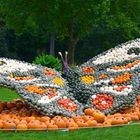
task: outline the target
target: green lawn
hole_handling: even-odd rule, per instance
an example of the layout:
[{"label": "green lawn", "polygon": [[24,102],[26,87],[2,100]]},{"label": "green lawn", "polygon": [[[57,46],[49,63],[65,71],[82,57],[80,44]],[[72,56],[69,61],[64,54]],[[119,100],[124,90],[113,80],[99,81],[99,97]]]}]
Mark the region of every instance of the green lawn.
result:
[{"label": "green lawn", "polygon": [[[105,128],[87,129],[82,129],[74,131],[69,132],[67,131],[48,131],[50,132],[45,131],[39,132],[40,131],[35,131],[17,132],[10,132],[0,131],[0,140],[39,140],[79,140],[119,140],[140,140],[140,125],[138,124],[132,124],[134,125],[127,126],[115,127],[109,128]],[[15,98],[19,98],[19,97],[15,92],[5,88],[0,88],[0,101],[3,100],[9,101]]]},{"label": "green lawn", "polygon": [[5,88],[0,87],[0,101],[11,101],[13,99],[20,98],[16,92],[12,90]]}]

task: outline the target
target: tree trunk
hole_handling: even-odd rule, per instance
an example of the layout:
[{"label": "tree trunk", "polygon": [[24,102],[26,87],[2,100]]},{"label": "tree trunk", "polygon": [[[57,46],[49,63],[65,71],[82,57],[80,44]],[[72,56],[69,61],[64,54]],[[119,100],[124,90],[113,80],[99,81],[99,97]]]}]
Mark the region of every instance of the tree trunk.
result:
[{"label": "tree trunk", "polygon": [[74,57],[75,45],[76,45],[71,38],[69,38],[68,43],[68,62],[70,65],[74,64]]},{"label": "tree trunk", "polygon": [[53,56],[55,56],[55,51],[54,53],[55,47],[55,33],[52,33],[50,39],[50,54]]}]

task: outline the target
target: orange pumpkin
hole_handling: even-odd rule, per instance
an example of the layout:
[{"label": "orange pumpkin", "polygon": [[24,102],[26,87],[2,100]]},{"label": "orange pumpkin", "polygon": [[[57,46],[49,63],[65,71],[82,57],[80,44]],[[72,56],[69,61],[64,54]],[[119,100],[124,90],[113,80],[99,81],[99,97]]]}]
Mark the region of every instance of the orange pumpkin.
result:
[{"label": "orange pumpkin", "polygon": [[126,118],[122,117],[115,117],[114,119],[113,117],[111,124],[113,125],[117,125],[124,124],[128,123],[128,120]]},{"label": "orange pumpkin", "polygon": [[6,129],[15,129],[16,128],[16,124],[13,122],[9,120],[10,121],[6,120],[8,121],[3,121],[3,128]]},{"label": "orange pumpkin", "polygon": [[49,118],[51,117],[45,116],[41,116],[43,117],[39,117],[39,119],[41,122],[45,122],[51,119]]},{"label": "orange pumpkin", "polygon": [[28,128],[31,129],[39,129],[39,127],[40,121],[38,120],[33,120],[28,123]]},{"label": "orange pumpkin", "polygon": [[51,119],[53,120],[55,120],[53,121],[58,120],[63,118],[60,116],[56,116]]},{"label": "orange pumpkin", "polygon": [[79,128],[77,124],[73,122],[74,123],[70,123],[68,126],[68,129],[71,131],[75,130]]},{"label": "orange pumpkin", "polygon": [[128,121],[128,122],[132,121],[131,116],[130,114],[123,114],[123,118],[124,116]]},{"label": "orange pumpkin", "polygon": [[78,115],[76,116],[72,116],[72,118],[75,122],[79,120],[83,120],[82,116]]},{"label": "orange pumpkin", "polygon": [[17,125],[20,121],[18,118],[12,118],[12,121]]},{"label": "orange pumpkin", "polygon": [[98,111],[94,112],[93,116],[95,120],[99,123],[103,123],[105,119],[105,115],[102,113]]},{"label": "orange pumpkin", "polygon": [[34,118],[36,117],[32,116],[30,117],[26,117],[26,121],[29,122],[36,119]]},{"label": "orange pumpkin", "polygon": [[17,124],[16,129],[19,130],[24,130],[24,131],[28,129],[28,128],[27,124],[19,122],[21,123]]},{"label": "orange pumpkin", "polygon": [[88,123],[81,120],[79,120],[76,122],[79,127],[88,127]]},{"label": "orange pumpkin", "polygon": [[96,127],[100,127],[98,128],[103,127],[103,124],[101,123],[97,123]]},{"label": "orange pumpkin", "polygon": [[59,120],[55,120],[55,124],[60,128],[66,128],[66,122],[65,124],[64,120],[60,119]]},{"label": "orange pumpkin", "polygon": [[3,122],[4,121],[0,120],[0,129],[4,128],[3,127]]},{"label": "orange pumpkin", "polygon": [[23,119],[21,119],[19,123],[23,124],[21,123],[26,124],[27,124],[27,121]]},{"label": "orange pumpkin", "polygon": [[99,79],[104,79],[108,77],[108,75],[104,74],[100,74],[99,77]]},{"label": "orange pumpkin", "polygon": [[89,120],[94,120],[94,117],[92,116],[87,115],[83,115],[82,118],[85,122]]},{"label": "orange pumpkin", "polygon": [[47,129],[50,130],[58,130],[58,126],[56,124],[49,122],[51,123],[48,123]]},{"label": "orange pumpkin", "polygon": [[43,122],[41,122],[38,124],[38,128],[36,129],[41,130],[46,130],[47,129],[47,125]]},{"label": "orange pumpkin", "polygon": [[131,117],[132,121],[138,121],[139,120],[139,116],[137,114],[133,113],[131,113]]},{"label": "orange pumpkin", "polygon": [[63,122],[66,122],[70,119],[67,117],[63,117],[61,118],[65,121]]},{"label": "orange pumpkin", "polygon": [[97,121],[95,120],[89,120],[87,121],[88,127],[92,127],[97,125]]},{"label": "orange pumpkin", "polygon": [[139,118],[140,121],[140,111],[137,111],[136,114]]},{"label": "orange pumpkin", "polygon": [[116,113],[112,116],[117,117],[122,117],[122,114],[120,113]]},{"label": "orange pumpkin", "polygon": [[105,122],[104,120],[103,126],[106,127],[110,127],[111,126],[111,122],[113,121],[107,120]]},{"label": "orange pumpkin", "polygon": [[84,112],[87,116],[88,115],[92,116],[94,112],[94,109],[90,108],[88,108],[84,110]]}]

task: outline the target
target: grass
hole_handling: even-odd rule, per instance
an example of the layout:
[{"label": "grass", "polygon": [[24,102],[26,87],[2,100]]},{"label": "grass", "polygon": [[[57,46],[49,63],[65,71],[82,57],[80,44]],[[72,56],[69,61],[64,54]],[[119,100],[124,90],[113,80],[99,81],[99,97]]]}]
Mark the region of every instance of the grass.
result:
[{"label": "grass", "polygon": [[0,87],[0,101],[10,101],[17,98],[20,98],[16,92],[12,90],[5,88]]},{"label": "grass", "polygon": [[[107,128],[100,128],[92,129],[94,128],[86,129],[82,129],[74,131],[69,131],[71,132],[65,131],[29,131],[21,132],[11,131],[13,132],[0,131],[0,140],[27,140],[25,139],[32,140],[39,140],[37,139],[46,140],[84,140],[82,139],[89,140],[140,140],[140,134],[139,129],[140,131],[140,125],[138,124],[133,124],[133,125],[117,127]],[[9,101],[16,98],[20,98],[19,97],[14,91],[4,88],[0,88],[0,101]]]}]

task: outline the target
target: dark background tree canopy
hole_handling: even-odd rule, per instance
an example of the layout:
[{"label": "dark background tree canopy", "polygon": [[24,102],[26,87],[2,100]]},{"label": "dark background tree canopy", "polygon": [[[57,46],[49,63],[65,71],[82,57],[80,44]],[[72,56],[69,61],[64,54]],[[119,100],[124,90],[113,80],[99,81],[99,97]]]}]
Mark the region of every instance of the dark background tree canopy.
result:
[{"label": "dark background tree canopy", "polygon": [[140,37],[140,0],[87,0],[77,0],[73,1],[69,0],[7,0],[0,0],[0,56],[15,58],[26,61],[31,62],[34,60],[35,56],[43,52],[49,53],[50,52],[57,57],[58,50],[63,52],[68,50],[69,54],[69,64],[79,64],[85,61],[103,51],[115,46],[120,43],[133,39]]}]

